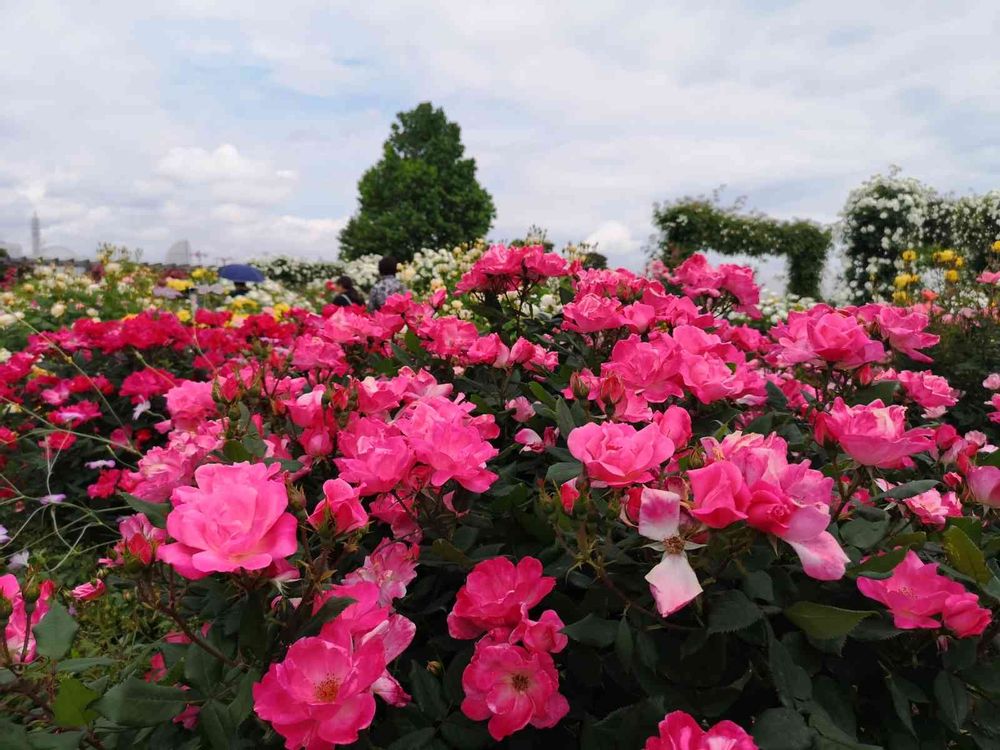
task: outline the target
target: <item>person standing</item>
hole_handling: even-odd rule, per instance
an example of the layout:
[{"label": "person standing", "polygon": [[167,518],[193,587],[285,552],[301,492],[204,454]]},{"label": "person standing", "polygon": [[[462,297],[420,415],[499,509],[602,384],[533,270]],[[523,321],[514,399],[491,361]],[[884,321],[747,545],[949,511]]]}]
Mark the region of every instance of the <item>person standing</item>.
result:
[{"label": "person standing", "polygon": [[354,285],[353,280],[348,276],[344,275],[339,277],[336,281],[332,282],[331,288],[335,295],[332,303],[337,306],[345,306],[364,305],[364,300],[361,294]]},{"label": "person standing", "polygon": [[380,277],[370,291],[368,306],[370,311],[374,312],[381,308],[389,296],[405,292],[405,288],[396,276],[398,262],[393,256],[383,256],[380,261],[378,268]]}]

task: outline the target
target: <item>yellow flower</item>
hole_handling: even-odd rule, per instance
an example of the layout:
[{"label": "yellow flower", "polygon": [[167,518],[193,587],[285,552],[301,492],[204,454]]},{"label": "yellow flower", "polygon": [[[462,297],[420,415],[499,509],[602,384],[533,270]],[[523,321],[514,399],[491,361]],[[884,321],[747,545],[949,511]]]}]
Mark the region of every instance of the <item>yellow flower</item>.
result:
[{"label": "yellow flower", "polygon": [[909,296],[907,292],[903,291],[896,291],[893,295],[893,301],[897,303],[905,303],[909,301]]},{"label": "yellow flower", "polygon": [[181,309],[175,314],[179,321],[187,323],[191,318],[191,314],[189,310],[185,309]]},{"label": "yellow flower", "polygon": [[908,262],[912,262],[916,260],[917,255],[915,251],[911,249],[906,249],[902,254],[902,260]]},{"label": "yellow flower", "polygon": [[188,279],[176,279],[172,278],[166,280],[166,285],[172,289],[183,292],[192,287],[193,283]]},{"label": "yellow flower", "polygon": [[959,279],[959,272],[953,269],[949,269],[945,274],[945,280],[950,283],[956,283]]},{"label": "yellow flower", "polygon": [[207,269],[198,267],[192,270],[190,275],[192,279],[199,280],[203,279],[209,276],[211,272]]},{"label": "yellow flower", "polygon": [[901,274],[895,278],[895,285],[897,289],[902,290],[908,286],[910,282],[910,276],[907,274]]},{"label": "yellow flower", "polygon": [[956,268],[960,268],[964,266],[964,259],[960,257],[957,257],[954,264]]},{"label": "yellow flower", "polygon": [[992,245],[992,251],[1000,253],[1000,240],[996,240]]}]

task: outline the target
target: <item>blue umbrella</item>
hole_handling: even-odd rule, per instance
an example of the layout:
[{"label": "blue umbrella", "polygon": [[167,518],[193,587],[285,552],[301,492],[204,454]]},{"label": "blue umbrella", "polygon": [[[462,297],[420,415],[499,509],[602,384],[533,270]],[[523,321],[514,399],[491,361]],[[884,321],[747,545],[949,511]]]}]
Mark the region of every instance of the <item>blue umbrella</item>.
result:
[{"label": "blue umbrella", "polygon": [[262,282],[266,278],[261,271],[251,266],[243,264],[230,264],[220,268],[218,272],[220,277],[235,282]]}]

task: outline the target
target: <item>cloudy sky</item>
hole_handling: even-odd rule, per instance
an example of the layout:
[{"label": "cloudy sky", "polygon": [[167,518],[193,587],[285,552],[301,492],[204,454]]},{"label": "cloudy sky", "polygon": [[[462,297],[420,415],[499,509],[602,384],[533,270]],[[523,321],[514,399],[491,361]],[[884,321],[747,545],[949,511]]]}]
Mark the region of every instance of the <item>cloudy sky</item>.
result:
[{"label": "cloudy sky", "polygon": [[28,221],[34,209],[42,219],[44,241],[89,255],[101,240],[142,248],[153,259],[182,237],[209,254],[233,258],[281,252],[321,258],[336,254],[338,231],[355,208],[357,178],[376,159],[395,113],[430,99],[461,124],[465,143],[499,209],[492,237],[516,238],[532,223],[546,227],[554,241],[595,240],[614,262],[636,267],[649,236],[652,203],[727,185],[726,195],[779,216],[834,220],[850,188],[893,163],[942,189],[962,192],[1000,187],[1000,47],[996,44],[1000,7],[996,2],[629,2],[297,2],[268,3],[224,2],[66,2],[0,0],[0,239],[29,245]]}]

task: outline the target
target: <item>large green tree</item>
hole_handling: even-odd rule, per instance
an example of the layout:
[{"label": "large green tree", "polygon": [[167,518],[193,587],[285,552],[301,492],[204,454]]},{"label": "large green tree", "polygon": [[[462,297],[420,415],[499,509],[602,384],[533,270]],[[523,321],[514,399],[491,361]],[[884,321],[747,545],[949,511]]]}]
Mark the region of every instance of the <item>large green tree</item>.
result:
[{"label": "large green tree", "polygon": [[340,234],[341,256],[350,259],[369,253],[390,254],[408,260],[419,249],[450,247],[482,237],[490,227],[496,211],[491,196],[477,181],[475,159],[465,158],[459,125],[448,120],[443,110],[425,102],[410,111],[399,113],[384,147],[381,160],[365,172],[359,182],[359,209]]}]

